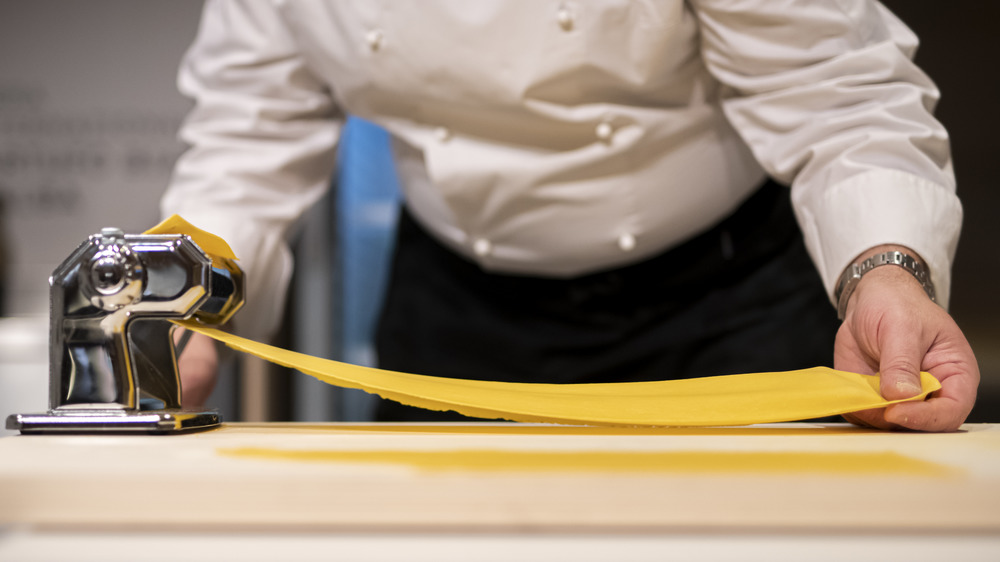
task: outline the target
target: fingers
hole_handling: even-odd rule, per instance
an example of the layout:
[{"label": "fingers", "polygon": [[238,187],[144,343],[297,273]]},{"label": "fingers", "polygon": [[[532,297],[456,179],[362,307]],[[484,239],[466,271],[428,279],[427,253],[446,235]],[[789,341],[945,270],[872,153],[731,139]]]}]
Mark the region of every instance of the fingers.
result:
[{"label": "fingers", "polygon": [[208,398],[214,388],[217,379],[218,361],[218,352],[212,339],[200,334],[193,334],[178,360],[178,369],[181,380],[182,404],[186,407],[201,407]]},{"label": "fingers", "polygon": [[954,400],[947,398],[935,398],[924,402],[908,402],[891,405],[885,408],[860,411],[844,415],[845,420],[858,426],[884,430],[896,430],[903,429],[933,432],[948,432],[957,430],[968,415],[960,413],[960,407]]},{"label": "fingers", "polygon": [[898,400],[912,397],[921,393],[920,373],[922,361],[927,348],[919,334],[905,325],[892,325],[880,330],[880,354],[879,358],[880,390],[882,396],[888,400]]},{"label": "fingers", "polygon": [[915,430],[944,432],[957,430],[969,415],[975,402],[978,377],[950,373],[942,376],[935,373],[942,382],[942,388],[925,401],[901,403],[886,408],[884,418],[887,422]]},{"label": "fingers", "polygon": [[883,409],[867,410],[843,415],[844,419],[851,423],[859,426],[883,430],[909,430],[933,432],[949,432],[957,430],[965,420],[965,415],[959,415],[956,411],[956,405],[945,399],[936,399],[923,402],[909,402],[892,405]]},{"label": "fingers", "polygon": [[884,409],[870,409],[842,415],[845,420],[855,425],[863,427],[884,430],[896,429],[898,426],[888,422],[884,419]]},{"label": "fingers", "polygon": [[[841,327],[838,332],[835,343],[835,356],[834,365],[836,369],[845,371],[873,375],[878,368],[873,368],[873,364],[867,354],[862,351],[855,336],[849,324],[845,323]],[[884,409],[870,409],[842,415],[846,421],[862,427],[878,429],[892,429],[893,425],[884,420]]]},{"label": "fingers", "polygon": [[940,432],[957,430],[965,416],[960,418],[956,415],[954,402],[946,399],[936,399],[923,402],[903,403],[890,406],[886,408],[884,415],[886,422],[914,430]]},{"label": "fingers", "polygon": [[[835,344],[835,368],[846,371],[867,374],[875,374],[879,369],[879,361],[875,360],[862,350],[850,325],[846,323],[839,330]],[[914,396],[921,392],[919,385],[919,372],[915,373],[917,386],[915,391],[907,387],[908,373],[906,363],[896,360],[895,379],[890,380],[884,373],[880,376],[880,393],[885,398],[894,400]],[[886,408],[880,408],[855,412],[843,415],[844,419],[858,426],[885,430],[897,429],[901,427],[893,420],[885,419]],[[905,357],[907,352],[904,345],[896,345],[897,353]],[[886,353],[883,357],[883,363],[891,370],[889,357]],[[896,385],[896,381],[902,381],[904,385]],[[886,396],[887,391],[896,398]]]}]

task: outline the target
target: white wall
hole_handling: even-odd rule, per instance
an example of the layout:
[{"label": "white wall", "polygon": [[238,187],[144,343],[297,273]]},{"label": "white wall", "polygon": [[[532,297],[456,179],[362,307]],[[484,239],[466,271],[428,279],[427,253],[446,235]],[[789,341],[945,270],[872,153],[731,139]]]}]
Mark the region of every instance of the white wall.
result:
[{"label": "white wall", "polygon": [[175,139],[178,124],[190,105],[175,89],[175,75],[180,58],[196,32],[201,1],[138,2],[125,0],[5,0],[0,3],[0,194],[5,212],[0,220],[9,253],[7,295],[1,310],[8,315],[47,314],[46,277],[88,235],[105,226],[117,226],[129,231],[142,231],[158,219],[157,201],[181,146]]}]

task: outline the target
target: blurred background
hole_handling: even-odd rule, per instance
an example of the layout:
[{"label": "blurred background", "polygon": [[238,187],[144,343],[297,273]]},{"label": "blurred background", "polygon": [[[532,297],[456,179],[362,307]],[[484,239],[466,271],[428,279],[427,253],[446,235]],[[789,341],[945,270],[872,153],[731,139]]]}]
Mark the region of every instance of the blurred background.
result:
[{"label": "blurred background", "polygon": [[[130,232],[141,232],[158,221],[158,201],[181,149],[175,133],[190,104],[175,88],[176,68],[197,27],[202,1],[138,2],[127,0],[1,0],[0,5],[0,415],[45,410],[47,393],[47,277],[84,238],[108,225]],[[1000,193],[993,187],[1000,165],[993,153],[993,133],[998,127],[995,21],[1000,13],[1000,3],[963,0],[947,3],[888,0],[884,2],[922,38],[917,60],[944,92],[937,114],[951,132],[959,192],[965,206],[966,220],[955,268],[951,311],[973,344],[983,373],[980,399],[970,421],[1000,422],[1000,328],[995,323],[1000,307],[993,283],[1000,278],[1000,262],[993,253],[1000,238],[1000,222],[991,215],[1000,205]],[[316,355],[363,364],[372,364],[370,336],[383,285],[381,273],[395,220],[397,195],[384,132],[363,122],[352,120],[345,135],[331,194],[304,220],[295,241],[298,264],[285,329],[278,344]],[[368,415],[367,394],[340,390],[249,358],[229,357],[219,385],[209,402],[229,420],[364,420]]]}]

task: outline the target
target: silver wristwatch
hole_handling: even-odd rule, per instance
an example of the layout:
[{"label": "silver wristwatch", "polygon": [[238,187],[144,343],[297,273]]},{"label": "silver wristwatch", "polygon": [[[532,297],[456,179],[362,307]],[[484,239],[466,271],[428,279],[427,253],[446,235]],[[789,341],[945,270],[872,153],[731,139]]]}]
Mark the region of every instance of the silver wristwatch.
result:
[{"label": "silver wristwatch", "polygon": [[841,321],[845,318],[848,301],[863,276],[870,271],[878,267],[886,265],[896,265],[911,273],[920,283],[932,302],[936,302],[935,289],[930,277],[929,271],[924,265],[908,254],[898,251],[890,251],[873,255],[858,264],[854,264],[847,268],[839,279],[835,292],[835,298],[838,304],[838,316]]}]

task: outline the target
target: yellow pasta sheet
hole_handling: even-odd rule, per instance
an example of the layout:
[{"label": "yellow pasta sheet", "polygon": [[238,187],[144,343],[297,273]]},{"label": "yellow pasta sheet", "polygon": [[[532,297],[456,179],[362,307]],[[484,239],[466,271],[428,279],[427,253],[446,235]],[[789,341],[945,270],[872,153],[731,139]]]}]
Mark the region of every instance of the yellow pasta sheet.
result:
[{"label": "yellow pasta sheet", "polygon": [[[256,342],[188,321],[180,324],[220,341],[233,348],[305,373],[327,383],[347,388],[355,388],[406,404],[434,410],[453,410],[469,416],[527,422],[546,422],[572,424],[645,426],[693,426],[738,425],[806,419],[886,406],[894,402],[883,400],[878,391],[878,377],[821,368],[793,371],[730,375],[680,380],[629,383],[573,384],[512,383],[455,379],[403,373],[358,366],[310,356]],[[941,386],[932,375],[922,373],[923,393],[913,399],[921,399]]]},{"label": "yellow pasta sheet", "polygon": [[[692,379],[629,383],[575,384],[512,383],[444,378],[389,371],[347,364],[278,348],[201,325],[192,320],[177,323],[187,328],[215,339],[235,349],[305,373],[327,383],[346,388],[358,389],[407,404],[433,410],[453,410],[469,416],[517,421],[574,424],[640,426],[698,426],[737,425],[798,420],[882,407],[901,401],[887,401],[879,395],[879,377],[839,371],[821,367],[796,371],[727,375]],[[197,229],[175,216],[148,232],[188,234],[204,250],[212,256],[233,257],[228,245],[218,237]],[[921,400],[941,386],[930,373],[921,373],[923,393],[908,400]]]}]

